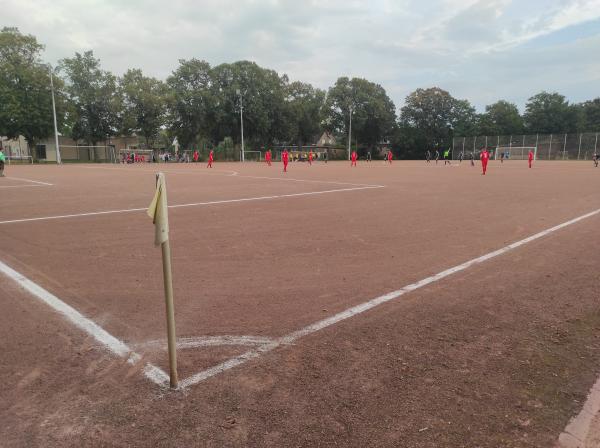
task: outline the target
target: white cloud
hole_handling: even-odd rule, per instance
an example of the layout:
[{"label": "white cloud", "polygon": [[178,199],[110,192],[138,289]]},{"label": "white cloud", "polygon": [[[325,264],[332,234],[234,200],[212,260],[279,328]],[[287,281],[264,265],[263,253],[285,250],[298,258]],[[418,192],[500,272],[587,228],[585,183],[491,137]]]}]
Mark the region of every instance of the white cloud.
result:
[{"label": "white cloud", "polygon": [[504,49],[516,46],[528,41],[556,32],[569,27],[600,19],[600,0],[576,0],[564,5],[557,6],[548,10],[543,15],[525,20],[524,25],[521,30],[513,33],[511,30],[504,30],[502,41],[493,49]]},{"label": "white cloud", "polygon": [[[374,0],[370,1],[316,0],[168,0],[2,0],[2,26],[17,26],[24,32],[34,34],[46,47],[46,59],[51,63],[91,48],[105,68],[119,74],[132,67],[140,67],[148,74],[165,79],[176,67],[179,59],[200,58],[215,64],[251,58],[261,65],[323,88],[331,86],[339,75],[363,76],[384,86],[397,105],[415,88],[436,85],[449,89],[456,96],[470,99],[479,107],[502,97],[520,104],[542,88],[559,91],[572,99],[599,96],[600,75],[593,54],[599,54],[600,18],[600,0]],[[569,31],[590,22],[592,30],[582,39]],[[548,38],[560,35],[559,41]]]}]

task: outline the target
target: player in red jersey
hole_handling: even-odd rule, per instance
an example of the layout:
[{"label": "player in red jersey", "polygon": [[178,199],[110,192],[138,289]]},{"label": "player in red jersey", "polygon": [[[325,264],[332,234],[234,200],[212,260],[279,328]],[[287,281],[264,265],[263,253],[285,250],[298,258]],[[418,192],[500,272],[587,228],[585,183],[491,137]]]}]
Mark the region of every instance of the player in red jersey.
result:
[{"label": "player in red jersey", "polygon": [[282,161],[284,168],[284,172],[287,172],[287,168],[289,161],[289,154],[286,148],[283,152],[282,155]]},{"label": "player in red jersey", "polygon": [[271,151],[269,150],[267,150],[265,154],[265,161],[269,167],[270,165],[271,167]]},{"label": "player in red jersey", "polygon": [[209,158],[207,166],[207,168],[212,168],[212,166],[214,159],[214,151],[212,150],[210,150],[209,154]]},{"label": "player in red jersey", "polygon": [[529,168],[532,168],[532,163],[534,159],[534,153],[530,150],[529,149],[528,158],[528,162]]},{"label": "player in red jersey", "polygon": [[391,166],[392,162],[393,155],[391,150],[389,150],[387,156],[387,161]]},{"label": "player in red jersey", "polygon": [[193,154],[193,160],[194,162],[198,162],[199,156],[199,154],[197,150],[195,150]]},{"label": "player in red jersey", "polygon": [[487,170],[487,167],[489,159],[489,153],[487,149],[488,148],[484,148],[480,155],[480,158],[482,166],[483,175],[485,175]]},{"label": "player in red jersey", "polygon": [[312,166],[313,154],[312,150],[309,150],[308,157],[308,164]]},{"label": "player in red jersey", "polygon": [[353,151],[351,154],[351,167],[353,166],[357,166],[357,155],[356,151]]}]

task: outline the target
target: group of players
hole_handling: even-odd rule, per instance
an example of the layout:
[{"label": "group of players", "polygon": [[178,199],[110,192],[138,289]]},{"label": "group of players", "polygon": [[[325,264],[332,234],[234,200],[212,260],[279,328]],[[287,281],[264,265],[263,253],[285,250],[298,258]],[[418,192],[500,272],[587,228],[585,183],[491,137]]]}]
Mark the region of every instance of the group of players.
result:
[{"label": "group of players", "polygon": [[[388,150],[384,157],[384,162],[387,163],[392,164],[393,154],[391,150]],[[357,166],[358,155],[356,151],[351,152],[351,167],[353,166]],[[368,163],[372,162],[372,156],[370,151],[368,151],[367,154],[366,158],[366,162]]]},{"label": "group of players", "polygon": [[[490,157],[490,153],[485,146],[480,152],[479,157],[482,168],[482,175],[487,174],[487,168]],[[283,166],[283,171],[287,172],[288,166],[291,158],[290,153],[286,148],[281,154],[281,159]],[[351,163],[351,167],[357,167],[358,155],[356,151],[352,151],[350,159]],[[272,166],[272,153],[270,149],[265,152],[265,162],[268,166]],[[450,150],[445,150],[443,154],[444,165],[451,164],[450,155]],[[207,168],[212,168],[214,160],[214,152],[212,149],[209,153]],[[384,158],[385,163],[392,164],[393,154],[389,149]],[[532,168],[534,157],[533,151],[529,150],[528,155],[528,167]],[[308,165],[312,165],[315,155],[311,149],[307,155],[307,159]],[[431,164],[432,158],[432,151],[426,150],[426,162]],[[600,154],[594,154],[593,159],[595,167],[598,167],[600,159]],[[438,163],[440,156],[439,150],[435,150],[433,159]],[[470,156],[471,167],[475,165],[475,156],[471,151]],[[199,154],[196,150],[193,155],[194,162],[198,162],[199,158]],[[366,161],[368,163],[372,161],[371,152],[367,152]],[[459,163],[462,163],[465,155],[461,152],[459,155]],[[501,157],[501,162],[504,162],[504,152]],[[327,164],[327,156],[323,159]]]},{"label": "group of players", "polygon": [[[485,175],[487,171],[487,167],[490,157],[490,153],[486,147],[481,149],[479,156],[482,167],[482,175]],[[445,150],[443,154],[444,165],[451,164],[450,155],[450,150]],[[532,168],[534,157],[533,151],[529,150],[528,157],[528,164],[529,168]],[[432,154],[430,150],[426,150],[426,162],[431,164]],[[434,159],[437,165],[440,157],[440,152],[435,149],[434,155]],[[472,151],[470,154],[470,160],[471,166],[475,166],[475,156]],[[598,159],[600,158],[599,154],[595,154],[593,159],[596,167],[598,166]],[[458,160],[461,164],[464,158],[464,153],[460,151]],[[504,163],[505,153],[501,153],[501,163]]]},{"label": "group of players", "polygon": [[[443,152],[444,165],[449,164],[451,164],[450,159],[450,150],[447,150]],[[440,158],[440,152],[436,149],[433,154],[433,158],[437,164]],[[426,161],[427,163],[431,163],[432,157],[432,153],[429,149],[426,152]],[[460,162],[462,162],[463,157],[463,153],[460,153]],[[473,153],[471,153],[471,158],[472,164],[474,164]]]},{"label": "group of players", "polygon": [[[482,167],[482,174],[485,175],[487,171],[487,166],[490,158],[490,154],[487,148],[482,148],[479,156]],[[287,172],[288,165],[290,160],[290,153],[286,148],[281,154],[281,158],[283,165],[283,171]],[[1,147],[0,150],[0,177],[4,177],[5,156]],[[352,151],[350,159],[352,168],[357,166],[358,155],[356,151]],[[268,166],[272,166],[272,155],[271,150],[267,150],[265,154],[265,162]],[[135,160],[135,156],[131,154],[123,158],[123,163],[134,163],[142,160]],[[214,150],[210,150],[208,159],[207,168],[212,168],[214,161]],[[451,164],[450,157],[450,149],[443,152],[444,165]],[[384,159],[386,163],[392,164],[393,155],[391,150],[388,150]],[[532,168],[534,157],[533,151],[529,150],[528,157],[528,162],[529,168]],[[596,152],[593,156],[594,167],[598,167],[600,160],[600,154]],[[307,162],[311,166],[315,155],[312,150],[308,152]],[[431,163],[432,159],[432,155],[431,151],[427,150],[426,155],[426,162]],[[434,155],[434,159],[437,165],[440,156],[439,150],[435,150]],[[199,161],[199,151],[194,151],[193,156],[194,163]],[[372,159],[371,152],[367,152],[366,161],[371,163]],[[474,155],[471,151],[470,156],[471,165],[475,166]],[[463,153],[459,153],[459,163],[463,161]],[[327,155],[323,159],[327,164]],[[502,163],[504,158],[502,153],[501,161]]]},{"label": "group of players", "polygon": [[[290,158],[289,150],[285,149],[281,154],[281,158],[283,165],[283,171],[287,173],[287,170]],[[357,166],[358,155],[356,151],[352,151],[350,159],[352,168]],[[272,166],[272,155],[270,150],[267,150],[265,154],[265,162],[268,166]],[[389,150],[385,157],[385,162],[391,164],[393,157],[391,150]],[[312,165],[312,161],[314,160],[314,153],[310,150],[307,156],[307,161],[309,165]],[[368,152],[366,161],[371,162],[372,160],[370,151]],[[324,160],[327,164],[327,155]]]},{"label": "group of players", "polygon": [[[490,152],[484,147],[481,151],[479,156],[482,167],[482,175],[487,174],[487,168],[490,157]],[[287,172],[288,165],[290,160],[290,154],[286,148],[281,154],[281,158],[283,165],[283,171]],[[350,159],[351,163],[351,167],[357,167],[358,155],[356,151],[352,151]],[[272,166],[272,153],[268,149],[265,154],[265,162],[268,166]],[[451,164],[450,155],[450,149],[443,152],[444,164]],[[384,158],[385,163],[392,164],[393,154],[389,149]],[[528,154],[528,167],[532,168],[534,157],[534,153],[530,150]],[[307,160],[308,164],[312,166],[313,156],[313,152],[309,150]],[[426,162],[431,164],[432,156],[431,151],[426,151]],[[368,163],[372,161],[371,152],[367,152],[366,161]],[[600,155],[594,154],[594,160],[595,166],[598,166],[598,162]],[[435,161],[438,162],[439,158],[439,151],[435,150]],[[471,152],[471,165],[474,166],[474,156]],[[459,157],[459,162],[462,163],[463,157],[463,152]],[[212,166],[212,150],[209,164]]]},{"label": "group of players", "polygon": [[134,152],[130,152],[132,153],[124,153],[121,158],[121,163],[125,164],[140,163],[145,163],[146,159],[145,155],[142,154],[138,154]]},{"label": "group of players", "polygon": [[[211,168],[213,167],[214,157],[214,150],[211,149],[209,153],[207,168]],[[193,161],[197,163],[199,160],[199,153],[196,149],[193,154]]]}]

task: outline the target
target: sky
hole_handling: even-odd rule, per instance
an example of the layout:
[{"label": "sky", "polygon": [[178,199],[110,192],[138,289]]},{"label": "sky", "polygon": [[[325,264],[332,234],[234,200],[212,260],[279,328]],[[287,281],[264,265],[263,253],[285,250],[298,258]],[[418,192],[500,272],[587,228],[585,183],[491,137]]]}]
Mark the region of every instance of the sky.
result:
[{"label": "sky", "polygon": [[490,104],[502,98],[514,102],[522,112],[528,98],[543,90],[562,93],[572,103],[600,97],[600,0],[296,0],[0,0],[0,26],[17,26],[22,33],[34,35],[45,47],[44,60],[53,64],[63,58],[91,49],[104,68],[120,75],[130,68],[141,68],[145,74],[165,80],[182,59],[201,58],[213,65],[240,60],[252,60],[262,66],[323,89],[330,88],[340,76],[361,77],[382,85],[397,107],[401,107],[406,96],[415,89],[437,86],[449,91],[456,98],[467,99],[481,112]]}]

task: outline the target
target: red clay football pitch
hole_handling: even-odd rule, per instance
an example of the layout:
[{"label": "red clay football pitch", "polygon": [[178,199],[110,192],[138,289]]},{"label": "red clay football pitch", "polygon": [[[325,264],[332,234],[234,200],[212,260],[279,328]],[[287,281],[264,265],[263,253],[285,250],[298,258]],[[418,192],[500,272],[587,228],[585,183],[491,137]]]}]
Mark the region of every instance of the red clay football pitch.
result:
[{"label": "red clay football pitch", "polygon": [[[538,162],[529,170],[526,161],[491,162],[486,176],[466,162],[451,165],[377,161],[351,168],[347,162],[293,163],[285,174],[279,165],[220,163],[208,170],[203,164],[8,166],[0,184],[2,203],[0,211],[0,401],[0,439],[5,446],[344,446],[493,447],[552,446],[571,418],[579,412],[600,371],[600,295],[598,287],[600,204],[600,170],[584,162]],[[154,226],[145,212],[154,192],[155,171],[167,175],[180,381],[179,390],[168,390],[165,318],[160,250],[153,245]]]}]

